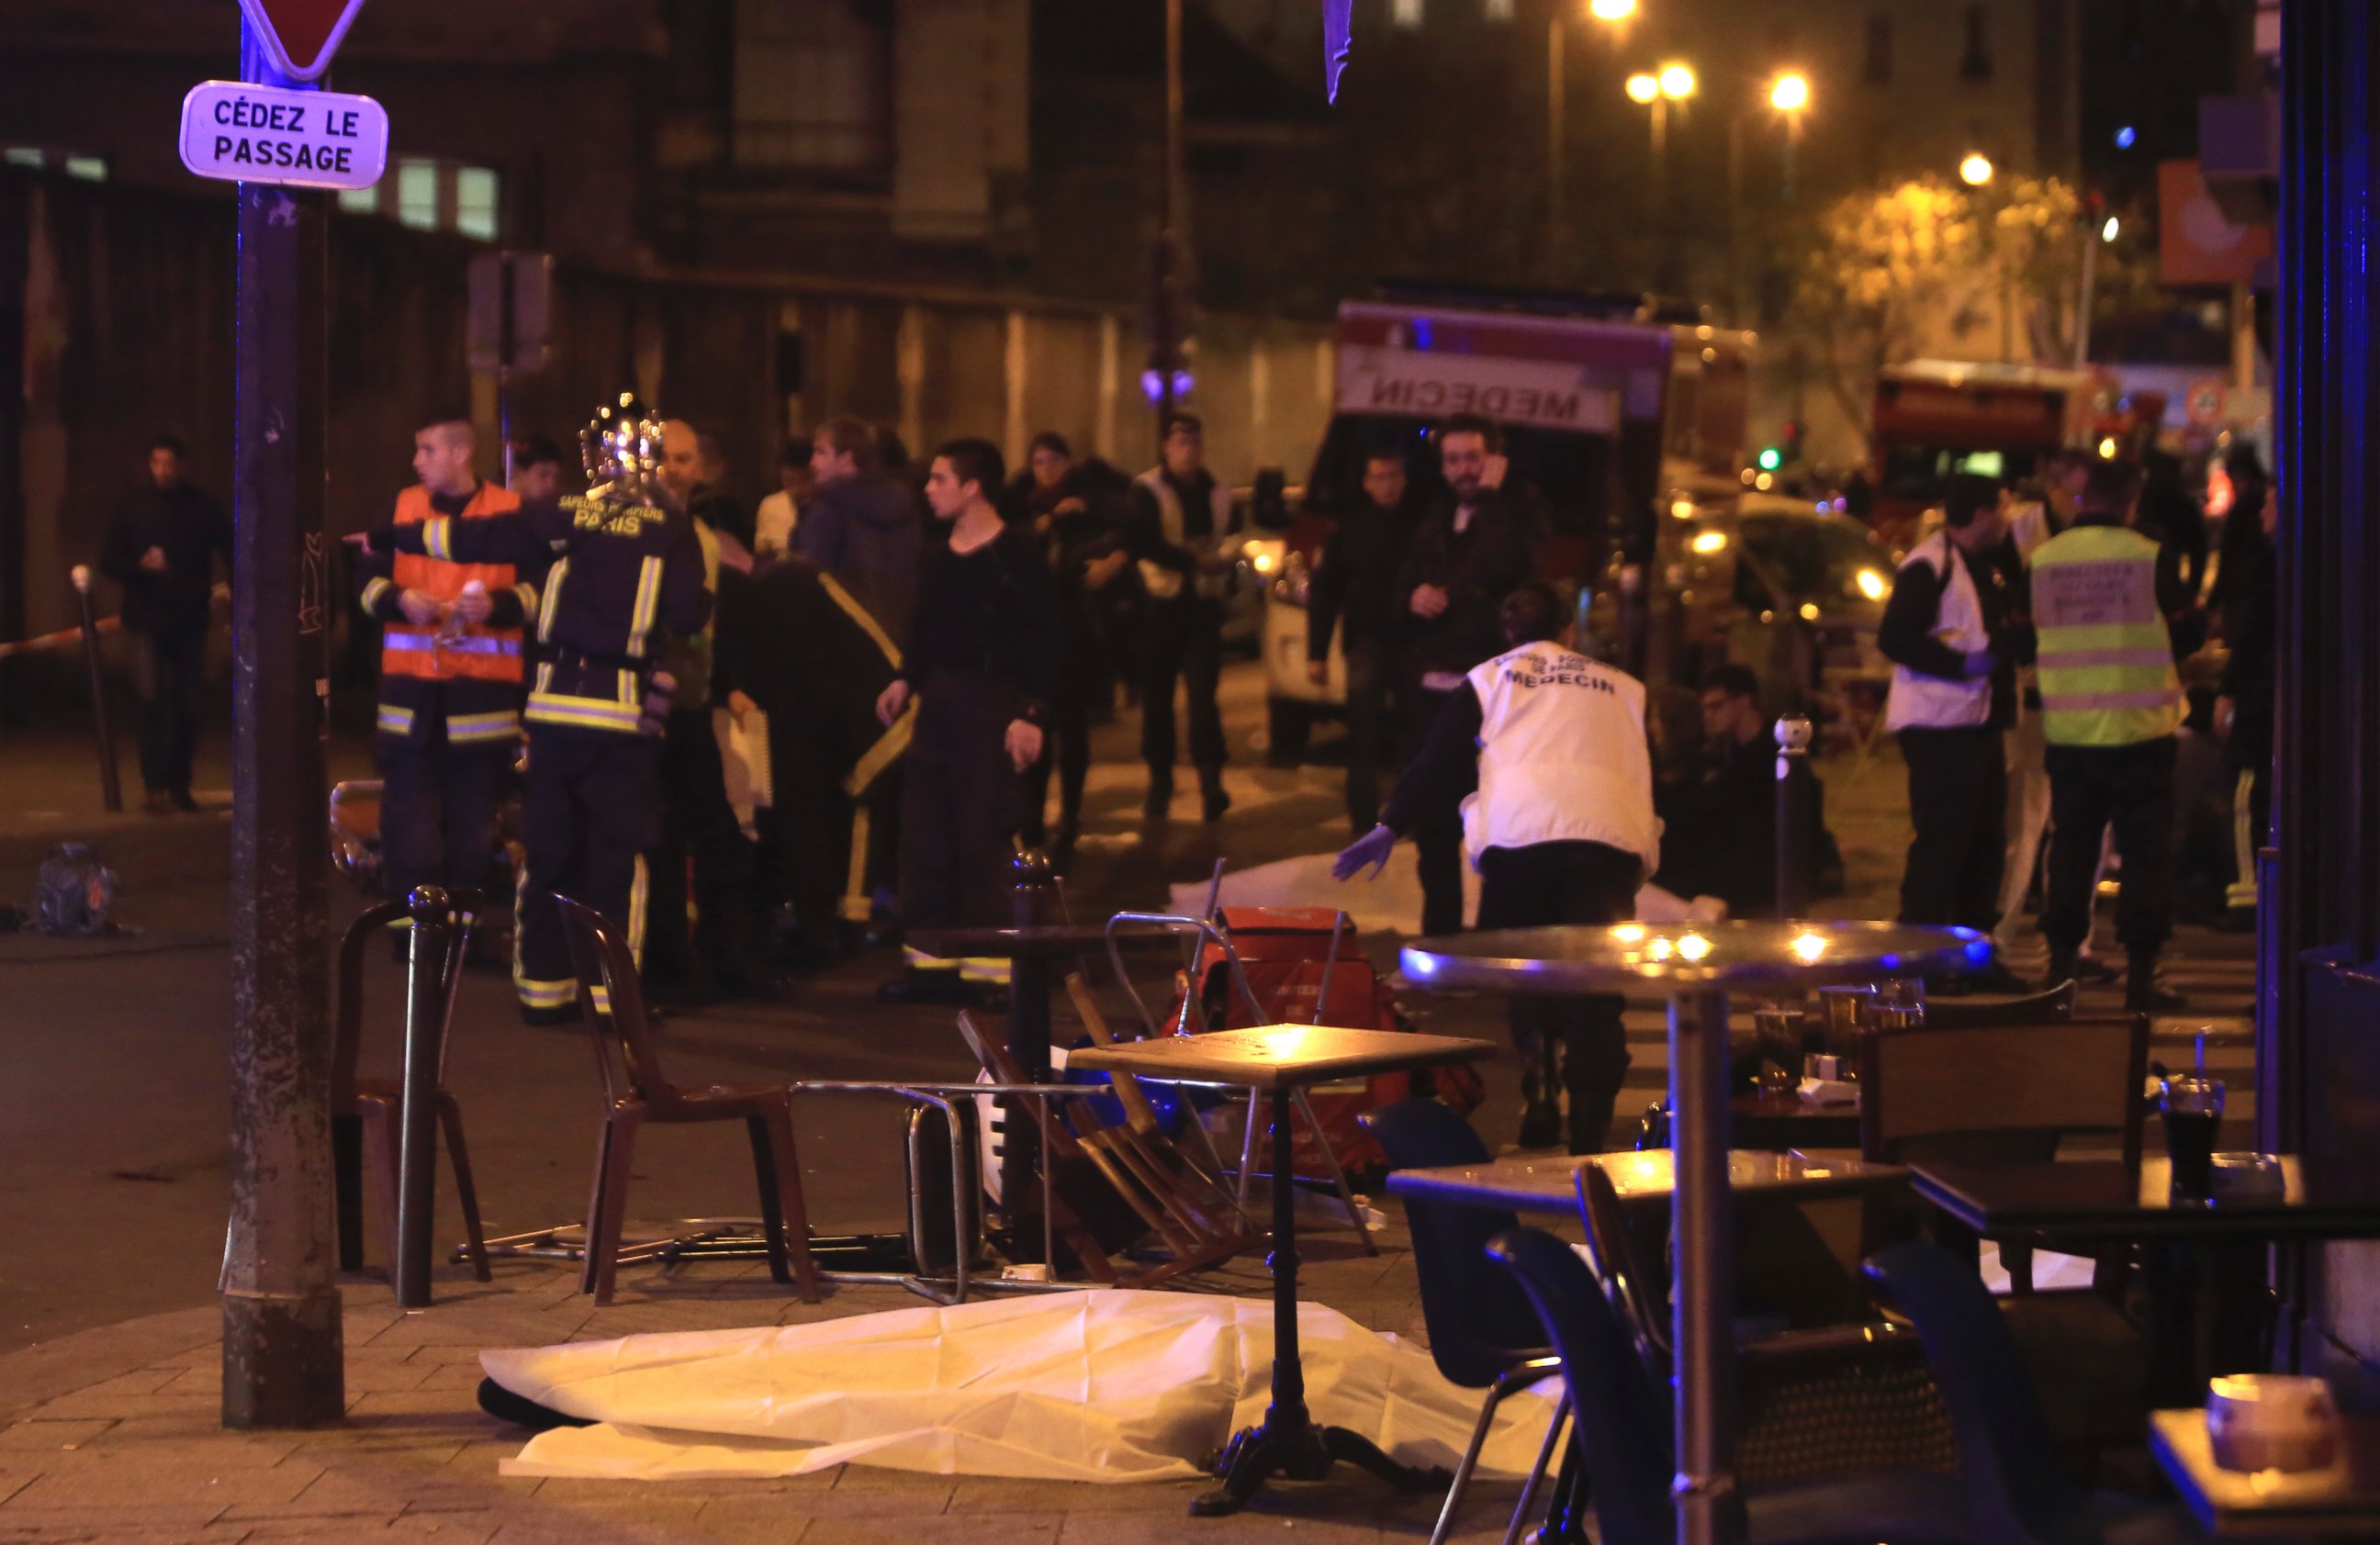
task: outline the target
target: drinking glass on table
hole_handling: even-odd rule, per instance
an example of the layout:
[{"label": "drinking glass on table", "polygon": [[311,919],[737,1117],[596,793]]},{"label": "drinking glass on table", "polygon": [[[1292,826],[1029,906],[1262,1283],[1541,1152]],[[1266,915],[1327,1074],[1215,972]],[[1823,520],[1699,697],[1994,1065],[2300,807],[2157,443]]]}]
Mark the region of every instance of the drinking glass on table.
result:
[{"label": "drinking glass on table", "polygon": [[2202,1201],[2210,1198],[2212,1187],[2212,1158],[2216,1147],[2226,1092],[2224,1082],[2201,1071],[2168,1077],[2160,1084],[2161,1107],[2171,1169],[2171,1189],[2175,1196]]}]

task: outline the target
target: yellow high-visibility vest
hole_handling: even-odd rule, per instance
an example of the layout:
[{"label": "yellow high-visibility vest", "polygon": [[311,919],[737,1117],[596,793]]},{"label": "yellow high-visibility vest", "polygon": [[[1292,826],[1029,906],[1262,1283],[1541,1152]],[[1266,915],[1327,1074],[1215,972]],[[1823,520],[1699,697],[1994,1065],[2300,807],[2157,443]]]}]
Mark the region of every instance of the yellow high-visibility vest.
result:
[{"label": "yellow high-visibility vest", "polygon": [[2182,719],[2182,698],[2168,627],[2156,597],[2157,545],[2133,530],[2109,525],[2078,525],[2036,549],[2031,563],[2032,601],[2038,639],[2037,665],[2046,738],[2057,745],[2110,747],[2137,743],[2175,734]]}]

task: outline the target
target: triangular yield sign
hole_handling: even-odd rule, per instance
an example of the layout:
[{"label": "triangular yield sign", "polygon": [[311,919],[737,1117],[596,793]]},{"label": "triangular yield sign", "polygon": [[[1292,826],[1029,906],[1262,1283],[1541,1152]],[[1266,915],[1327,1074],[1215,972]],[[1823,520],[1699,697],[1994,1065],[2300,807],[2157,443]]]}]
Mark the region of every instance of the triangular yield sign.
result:
[{"label": "triangular yield sign", "polygon": [[364,0],[240,0],[250,23],[260,36],[276,69],[294,79],[311,81],[323,74]]}]

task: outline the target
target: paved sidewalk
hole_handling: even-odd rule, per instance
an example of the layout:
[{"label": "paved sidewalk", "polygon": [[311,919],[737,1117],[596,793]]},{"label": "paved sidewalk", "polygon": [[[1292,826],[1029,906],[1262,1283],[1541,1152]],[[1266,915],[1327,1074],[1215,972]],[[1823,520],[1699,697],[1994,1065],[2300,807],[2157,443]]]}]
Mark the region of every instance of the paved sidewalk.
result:
[{"label": "paved sidewalk", "polygon": [[[576,1272],[543,1262],[504,1261],[490,1286],[450,1270],[429,1311],[398,1312],[380,1282],[353,1278],[346,1288],[347,1421],[326,1430],[238,1434],[221,1430],[215,1310],[178,1311],[77,1334],[0,1360],[0,1545],[405,1539],[466,1545],[491,1540],[577,1542],[766,1541],[771,1545],[964,1540],[969,1545],[1136,1545],[1173,1538],[1221,1542],[1285,1538],[1326,1545],[1427,1537],[1439,1498],[1399,1496],[1350,1468],[1325,1487],[1272,1487],[1251,1512],[1225,1520],[1190,1520],[1184,1512],[1198,1483],[1118,1486],[936,1477],[858,1467],[789,1480],[633,1482],[503,1478],[497,1467],[526,1437],[481,1414],[475,1402],[480,1348],[803,1321],[918,1305],[896,1287],[841,1287],[820,1306],[801,1306],[756,1262],[625,1272],[616,1303],[601,1310],[575,1291]],[[1391,1227],[1378,1258],[1364,1257],[1346,1235],[1308,1235],[1307,1295],[1380,1330],[1419,1334],[1419,1298],[1401,1228]],[[1481,1484],[1462,1537],[1480,1541],[1500,1533],[1516,1487]],[[1261,1263],[1245,1259],[1197,1285],[1253,1297],[1269,1290]]]}]

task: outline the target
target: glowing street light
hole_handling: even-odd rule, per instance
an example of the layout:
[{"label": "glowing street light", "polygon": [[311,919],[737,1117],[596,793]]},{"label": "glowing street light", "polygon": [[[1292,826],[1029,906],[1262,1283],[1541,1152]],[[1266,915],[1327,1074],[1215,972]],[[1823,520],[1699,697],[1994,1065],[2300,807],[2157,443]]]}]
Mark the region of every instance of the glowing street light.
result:
[{"label": "glowing street light", "polygon": [[1671,101],[1682,101],[1691,97],[1696,92],[1697,81],[1694,69],[1681,62],[1671,62],[1661,66],[1658,78],[1659,90],[1662,96]]},{"label": "glowing street light", "polygon": [[1782,113],[1796,114],[1807,108],[1810,99],[1810,83],[1807,77],[1797,71],[1790,71],[1779,75],[1771,83],[1768,101],[1772,108]]},{"label": "glowing street light", "polygon": [[2120,229],[2119,219],[2116,216],[2110,214],[2102,225],[2100,232],[2100,237],[2103,243],[2111,244],[2118,238]]},{"label": "glowing street light", "polygon": [[1660,95],[1660,88],[1658,78],[1650,73],[1639,73],[1629,76],[1625,83],[1626,93],[1632,101],[1641,105],[1649,105]]},{"label": "glowing street light", "polygon": [[1994,164],[1986,155],[1978,151],[1970,152],[1960,162],[1959,174],[1962,181],[1970,187],[1981,187],[1990,183],[1995,174]]},{"label": "glowing street light", "polygon": [[1633,16],[1636,8],[1635,0],[1590,0],[1589,13],[1595,19],[1609,23],[1624,21]]}]

